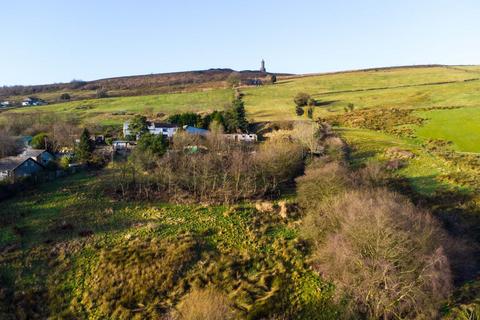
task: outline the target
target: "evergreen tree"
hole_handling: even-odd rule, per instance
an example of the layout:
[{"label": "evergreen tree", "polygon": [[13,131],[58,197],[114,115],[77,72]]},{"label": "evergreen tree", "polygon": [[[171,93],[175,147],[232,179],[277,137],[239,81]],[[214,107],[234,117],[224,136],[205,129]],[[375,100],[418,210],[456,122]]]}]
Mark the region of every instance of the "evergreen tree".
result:
[{"label": "evergreen tree", "polygon": [[136,137],[137,135],[141,135],[147,132],[148,132],[147,118],[144,116],[139,115],[135,115],[129,124],[129,128],[130,134]]},{"label": "evergreen tree", "polygon": [[243,131],[243,132],[247,131],[248,127],[248,122],[246,118],[246,113],[243,101],[239,99],[235,99],[232,104],[225,112],[224,117],[224,121],[225,129],[229,132]]},{"label": "evergreen tree", "polygon": [[94,149],[94,145],[92,140],[90,139],[90,135],[89,130],[85,128],[82,133],[80,137],[80,141],[76,149],[76,157],[79,161],[84,162],[88,162],[92,157],[92,153]]},{"label": "evergreen tree", "polygon": [[166,152],[168,144],[166,140],[163,135],[156,135],[149,133],[142,135],[137,144],[137,148],[142,151],[147,152],[151,152],[152,154],[161,156]]}]

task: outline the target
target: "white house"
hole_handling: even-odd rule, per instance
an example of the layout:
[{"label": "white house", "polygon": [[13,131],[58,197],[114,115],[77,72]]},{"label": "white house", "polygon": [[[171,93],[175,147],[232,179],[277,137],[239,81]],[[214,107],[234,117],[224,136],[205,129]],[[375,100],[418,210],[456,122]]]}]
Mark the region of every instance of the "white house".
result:
[{"label": "white house", "polygon": [[46,102],[40,99],[32,97],[31,97],[24,99],[22,102],[22,106],[38,106],[45,105],[46,103]]},{"label": "white house", "polygon": [[[167,123],[161,123],[157,122],[147,121],[147,125],[149,133],[157,135],[161,134],[166,137],[171,139],[178,129],[178,126],[173,124]],[[129,122],[125,122],[123,126],[123,131],[124,137],[131,135],[131,133],[129,129]]]},{"label": "white house", "polygon": [[224,135],[227,139],[235,141],[244,142],[255,142],[259,139],[258,138],[256,134],[236,133],[238,134],[226,134]]}]

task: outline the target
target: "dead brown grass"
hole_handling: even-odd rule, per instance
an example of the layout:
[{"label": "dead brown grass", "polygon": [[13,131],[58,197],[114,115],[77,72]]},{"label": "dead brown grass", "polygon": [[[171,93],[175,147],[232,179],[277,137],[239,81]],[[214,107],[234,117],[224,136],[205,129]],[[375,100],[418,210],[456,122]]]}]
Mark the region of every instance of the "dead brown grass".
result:
[{"label": "dead brown grass", "polygon": [[236,315],[232,306],[225,294],[213,288],[207,288],[205,289],[194,289],[184,297],[177,307],[177,311],[173,318],[179,320],[222,320],[237,319]]}]

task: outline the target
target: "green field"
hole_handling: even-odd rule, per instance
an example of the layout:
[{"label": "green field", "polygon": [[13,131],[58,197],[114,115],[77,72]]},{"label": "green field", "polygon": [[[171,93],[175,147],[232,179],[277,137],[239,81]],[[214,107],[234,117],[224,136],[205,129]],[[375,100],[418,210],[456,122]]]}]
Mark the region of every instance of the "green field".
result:
[{"label": "green field", "polygon": [[455,150],[465,152],[469,152],[480,153],[480,108],[460,108],[462,109],[442,110],[435,110],[423,112],[418,112],[418,116],[427,119],[426,123],[416,129],[417,135],[424,139],[432,138],[445,140],[453,142]]},{"label": "green field", "polygon": [[[462,109],[421,111],[416,115],[427,119],[424,126],[415,128],[419,138],[424,139],[432,138],[453,141],[455,150],[466,152],[480,152],[480,144],[478,138],[480,101],[480,68],[476,66],[461,66],[459,67],[435,67],[386,69],[294,77],[289,77],[280,80],[274,85],[242,88],[248,116],[251,121],[297,120],[302,119],[295,115],[293,97],[299,92],[307,92],[320,102],[320,106],[315,107],[314,117],[326,117],[344,112],[344,108],[350,103],[355,104],[355,109],[394,108],[406,108],[411,109],[449,107],[462,107]],[[28,112],[37,111],[76,115],[86,124],[120,124],[137,112],[152,116],[189,111],[196,112],[205,112],[223,109],[232,99],[233,89],[212,89],[197,92],[85,100],[39,107],[21,108],[10,112]]]},{"label": "green field", "polygon": [[[295,78],[279,81],[275,86],[266,86],[246,89],[245,99],[250,117],[257,121],[270,120],[293,120],[297,118],[294,112],[293,98],[299,91],[308,93],[321,102],[322,106],[316,107],[315,115],[324,116],[334,112],[340,112],[350,103],[354,103],[356,108],[376,108],[391,107],[414,108],[437,106],[480,106],[480,81],[463,82],[464,80],[480,78],[480,73],[469,69],[465,71],[441,67],[435,68],[417,68],[396,69],[381,71],[356,72]],[[454,82],[445,84],[437,84],[440,82]]]},{"label": "green field", "polygon": [[37,107],[19,108],[13,112],[53,112],[63,114],[71,114],[79,116],[85,123],[119,124],[130,117],[128,114],[142,113],[152,116],[158,113],[170,114],[184,112],[206,112],[221,109],[233,99],[233,91],[230,89],[214,89],[196,92],[167,94],[127,97],[96,99],[84,100]]}]

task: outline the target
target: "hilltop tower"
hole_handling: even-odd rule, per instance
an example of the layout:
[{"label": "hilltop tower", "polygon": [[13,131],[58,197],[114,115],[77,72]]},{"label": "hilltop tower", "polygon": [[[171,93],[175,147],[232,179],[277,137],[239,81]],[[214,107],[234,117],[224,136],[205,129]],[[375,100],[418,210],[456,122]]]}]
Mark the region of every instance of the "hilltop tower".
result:
[{"label": "hilltop tower", "polygon": [[261,73],[266,73],[265,62],[262,58],[260,70]]}]

